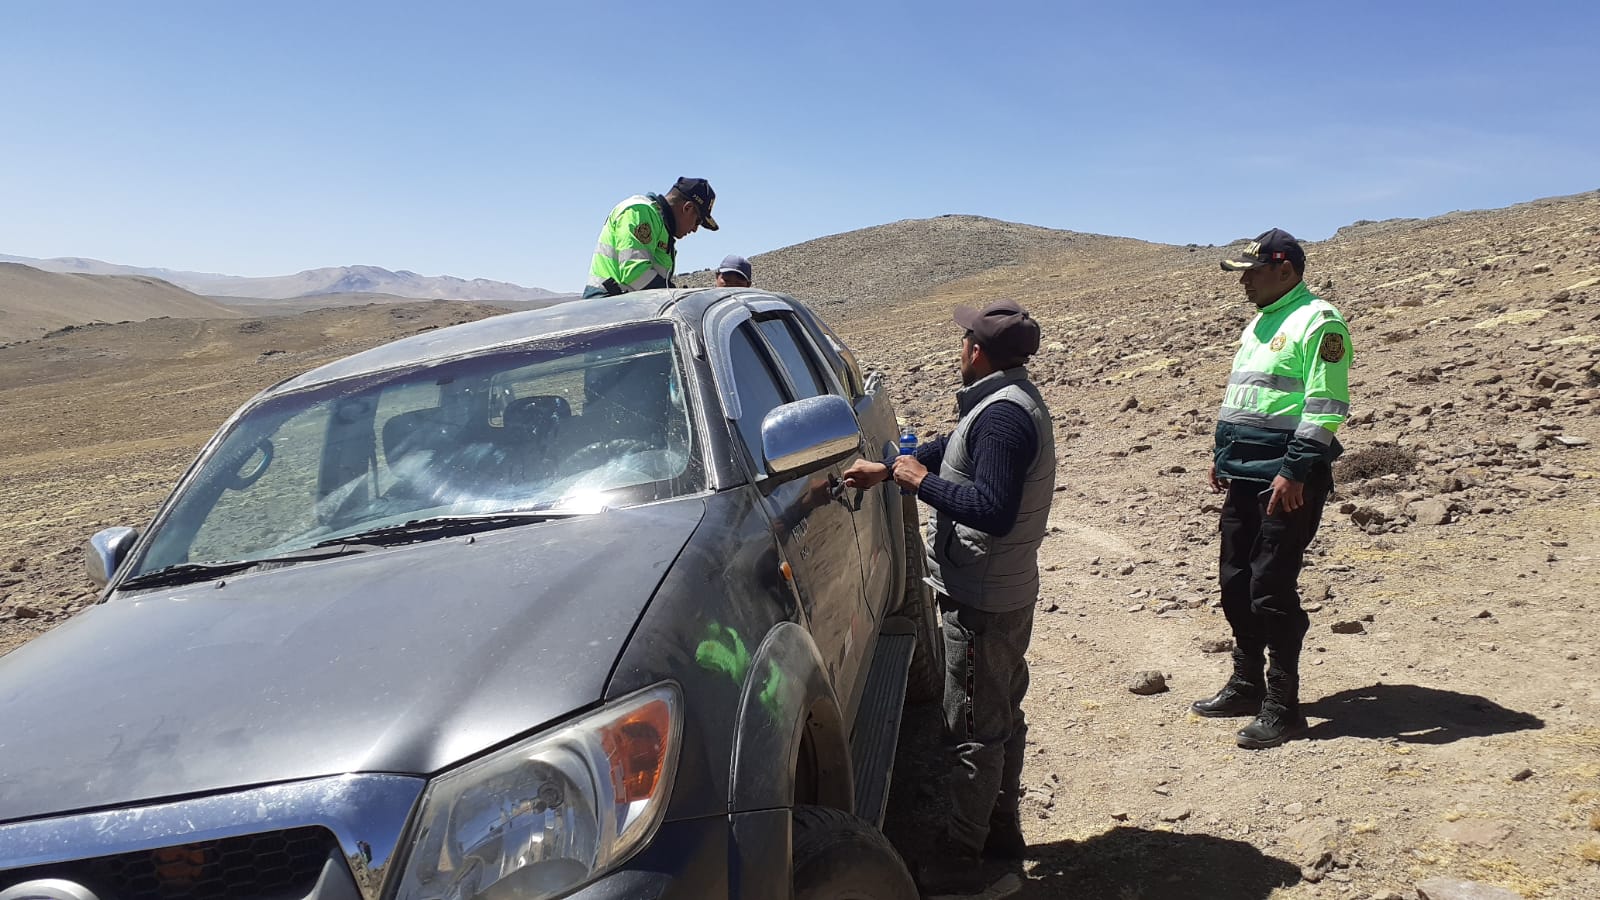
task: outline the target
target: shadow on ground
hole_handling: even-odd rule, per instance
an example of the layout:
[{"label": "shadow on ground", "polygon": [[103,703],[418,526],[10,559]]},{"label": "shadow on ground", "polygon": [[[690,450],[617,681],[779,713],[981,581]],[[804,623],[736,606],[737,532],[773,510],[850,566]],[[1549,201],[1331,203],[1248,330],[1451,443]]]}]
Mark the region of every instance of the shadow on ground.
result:
[{"label": "shadow on ground", "polygon": [[[1026,873],[1020,890],[1007,895],[1007,900],[1044,900],[1049,897],[1076,900],[1266,900],[1276,888],[1300,882],[1298,866],[1261,852],[1249,843],[1205,834],[1166,832],[1121,825],[1082,841],[1064,840],[1030,846],[1028,860],[1012,869]],[[884,831],[910,864],[933,853],[933,840],[949,811],[942,780],[949,763],[941,745],[940,716],[938,704],[923,704],[906,708]],[[999,878],[1004,869],[991,863],[993,876]]]},{"label": "shadow on ground", "polygon": [[1249,843],[1203,834],[1187,834],[1120,826],[1085,841],[1062,841],[1030,847],[1030,857],[1037,860],[1026,865],[1027,876],[1020,891],[1010,896],[1019,900],[1044,900],[1048,898],[1104,898],[1108,900],[1266,900],[1276,888],[1296,884],[1302,879],[1298,866],[1265,854]]},{"label": "shadow on ground", "polygon": [[1305,715],[1328,720],[1314,725],[1305,736],[1311,740],[1351,737],[1375,739],[1394,739],[1407,743],[1442,745],[1462,739],[1544,728],[1544,720],[1531,714],[1508,709],[1482,696],[1405,684],[1380,684],[1342,691],[1303,706]]}]

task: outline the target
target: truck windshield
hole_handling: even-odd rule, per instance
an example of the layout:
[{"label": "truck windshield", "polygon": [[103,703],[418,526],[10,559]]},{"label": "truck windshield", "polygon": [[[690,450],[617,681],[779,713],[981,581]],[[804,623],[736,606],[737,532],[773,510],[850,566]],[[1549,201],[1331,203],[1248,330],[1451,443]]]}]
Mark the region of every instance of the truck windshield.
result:
[{"label": "truck windshield", "polygon": [[444,516],[482,516],[539,510],[577,514],[697,492],[705,486],[703,466],[672,328],[669,323],[648,323],[581,335],[570,335],[452,361],[344,380],[264,401],[242,414],[154,526],[146,551],[128,570],[134,576],[182,565],[266,559],[361,533]]}]

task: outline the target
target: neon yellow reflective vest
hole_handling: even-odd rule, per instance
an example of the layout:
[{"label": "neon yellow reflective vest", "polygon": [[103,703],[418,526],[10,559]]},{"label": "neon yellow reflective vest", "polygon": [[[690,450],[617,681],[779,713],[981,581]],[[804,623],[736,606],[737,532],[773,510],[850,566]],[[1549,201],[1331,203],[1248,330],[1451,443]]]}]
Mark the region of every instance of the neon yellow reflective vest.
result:
[{"label": "neon yellow reflective vest", "polygon": [[1334,306],[1312,294],[1301,281],[1288,294],[1261,310],[1244,331],[1219,414],[1215,437],[1214,457],[1218,476],[1270,483],[1278,474],[1303,483],[1317,462],[1331,463],[1343,450],[1334,435],[1349,413],[1348,378],[1353,351],[1347,324]]},{"label": "neon yellow reflective vest", "polygon": [[590,297],[654,288],[670,287],[675,267],[675,241],[668,222],[671,213],[657,194],[631,196],[618,204],[608,216],[599,236],[583,296]]}]

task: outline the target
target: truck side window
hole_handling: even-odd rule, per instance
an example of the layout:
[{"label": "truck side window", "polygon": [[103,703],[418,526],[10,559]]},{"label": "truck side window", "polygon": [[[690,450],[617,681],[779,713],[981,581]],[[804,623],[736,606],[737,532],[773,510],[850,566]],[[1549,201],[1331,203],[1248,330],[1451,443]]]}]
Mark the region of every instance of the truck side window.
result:
[{"label": "truck side window", "polygon": [[797,399],[803,399],[829,392],[826,380],[808,350],[802,348],[792,330],[793,326],[786,316],[757,322],[757,327],[766,339],[789,376]]},{"label": "truck side window", "polygon": [[738,431],[759,471],[765,472],[765,460],[762,448],[761,427],[766,414],[787,401],[783,387],[764,354],[757,346],[747,324],[739,327],[733,334],[730,345],[732,367],[740,406],[740,416],[736,423]]}]

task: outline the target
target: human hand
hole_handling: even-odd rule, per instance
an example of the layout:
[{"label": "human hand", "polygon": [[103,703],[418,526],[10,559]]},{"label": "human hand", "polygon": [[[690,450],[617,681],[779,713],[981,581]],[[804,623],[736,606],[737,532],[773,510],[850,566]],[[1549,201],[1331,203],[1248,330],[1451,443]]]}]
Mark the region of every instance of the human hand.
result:
[{"label": "human hand", "polygon": [[894,479],[898,484],[914,493],[920,486],[929,470],[913,456],[908,454],[896,457],[893,472]]},{"label": "human hand", "polygon": [[1267,515],[1274,515],[1280,509],[1286,513],[1292,513],[1304,506],[1304,484],[1281,475],[1277,475],[1272,483],[1271,494],[1267,509]]},{"label": "human hand", "polygon": [[1211,490],[1214,494],[1224,492],[1229,485],[1230,480],[1226,478],[1218,478],[1214,461],[1209,468],[1207,478]]},{"label": "human hand", "polygon": [[843,472],[844,482],[848,487],[856,489],[866,489],[877,485],[890,478],[892,474],[889,468],[882,463],[863,460],[858,460]]}]

